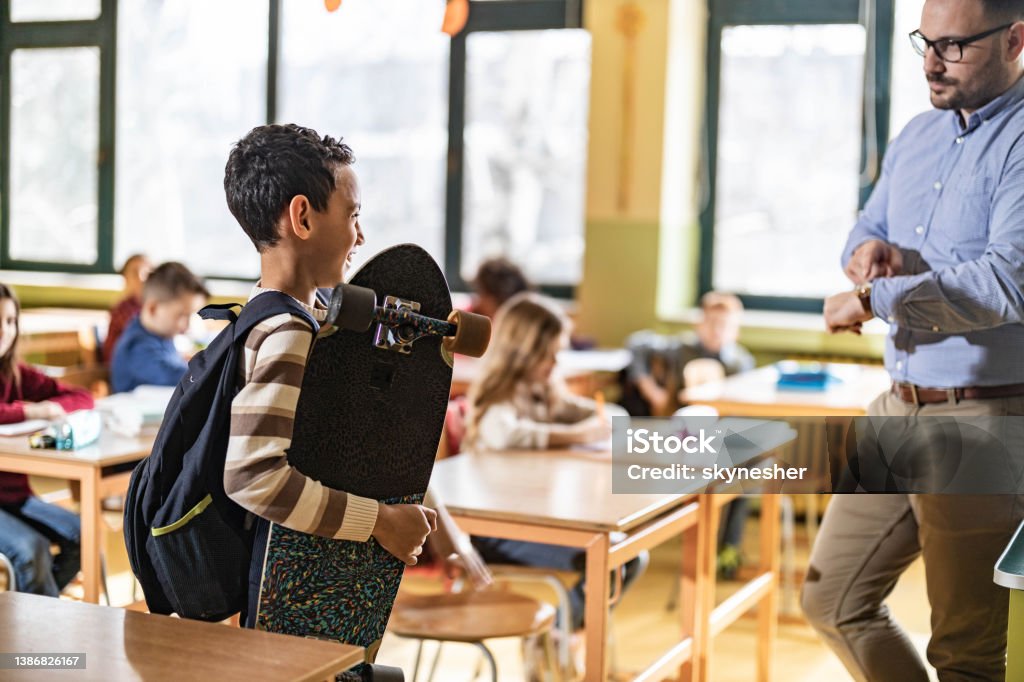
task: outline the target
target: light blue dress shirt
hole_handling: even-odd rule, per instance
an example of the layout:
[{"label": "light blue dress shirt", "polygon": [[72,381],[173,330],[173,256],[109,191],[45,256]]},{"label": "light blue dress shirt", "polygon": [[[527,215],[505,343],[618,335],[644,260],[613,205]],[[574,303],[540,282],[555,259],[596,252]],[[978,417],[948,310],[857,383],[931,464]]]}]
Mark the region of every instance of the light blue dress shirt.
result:
[{"label": "light blue dress shirt", "polygon": [[932,110],[914,118],[888,148],[881,176],[848,240],[841,259],[844,267],[858,246],[870,239],[881,239],[898,247],[903,255],[903,275],[875,280],[872,292],[873,313],[891,325],[885,353],[885,365],[893,379],[928,387],[986,386],[1024,383],[1024,173],[1024,82],[1022,78],[1010,90],[972,114],[964,127],[957,111]]}]

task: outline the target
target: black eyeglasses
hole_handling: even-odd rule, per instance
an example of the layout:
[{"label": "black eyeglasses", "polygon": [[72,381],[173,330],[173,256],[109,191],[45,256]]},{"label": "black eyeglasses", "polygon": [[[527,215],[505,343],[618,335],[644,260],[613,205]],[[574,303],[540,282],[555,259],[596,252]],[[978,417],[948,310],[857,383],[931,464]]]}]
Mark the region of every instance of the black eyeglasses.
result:
[{"label": "black eyeglasses", "polygon": [[911,32],[909,37],[914,50],[923,58],[926,54],[927,48],[931,47],[942,61],[949,63],[957,63],[963,59],[963,50],[965,46],[1013,26],[1012,22],[963,39],[952,38],[941,38],[933,41],[928,39],[918,30]]}]

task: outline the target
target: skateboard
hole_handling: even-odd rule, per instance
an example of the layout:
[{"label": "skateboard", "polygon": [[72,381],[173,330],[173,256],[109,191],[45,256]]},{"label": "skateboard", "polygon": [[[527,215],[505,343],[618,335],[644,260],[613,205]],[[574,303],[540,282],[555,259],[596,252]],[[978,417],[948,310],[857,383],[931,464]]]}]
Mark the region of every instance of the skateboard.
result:
[{"label": "skateboard", "polygon": [[[391,504],[422,502],[432,470],[450,391],[453,353],[482,356],[491,335],[489,318],[453,310],[449,289],[440,268],[428,253],[416,245],[398,245],[376,255],[345,283],[332,290],[327,317],[310,354],[296,411],[289,463],[300,471],[330,487]],[[367,663],[372,663],[384,632],[405,566],[371,538],[366,542],[338,540],[297,532],[271,523],[261,580],[255,627],[276,632],[334,640],[367,648]]]}]

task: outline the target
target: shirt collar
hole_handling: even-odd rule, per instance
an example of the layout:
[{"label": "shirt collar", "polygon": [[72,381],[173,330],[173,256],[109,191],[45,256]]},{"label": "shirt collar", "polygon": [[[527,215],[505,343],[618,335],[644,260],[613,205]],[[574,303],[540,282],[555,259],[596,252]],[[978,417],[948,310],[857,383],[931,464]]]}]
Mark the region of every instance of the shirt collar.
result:
[{"label": "shirt collar", "polygon": [[[326,318],[327,314],[327,309],[316,299],[314,307],[291,297],[319,322],[323,322]],[[278,291],[278,293],[284,293],[274,289],[261,287],[258,282],[253,288],[248,299],[250,301],[257,296],[263,293],[271,291]]]},{"label": "shirt collar", "polygon": [[1005,92],[971,114],[968,119],[965,127],[961,128],[959,112],[952,112],[958,134],[971,132],[984,122],[994,117],[1012,105],[1024,98],[1024,77],[1022,77]]}]

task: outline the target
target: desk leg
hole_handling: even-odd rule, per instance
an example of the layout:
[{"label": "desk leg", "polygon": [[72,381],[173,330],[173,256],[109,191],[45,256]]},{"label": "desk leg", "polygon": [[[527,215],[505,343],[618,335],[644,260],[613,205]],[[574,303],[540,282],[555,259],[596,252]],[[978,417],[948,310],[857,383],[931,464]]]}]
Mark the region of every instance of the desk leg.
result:
[{"label": "desk leg", "polygon": [[772,678],[772,654],[777,632],[779,596],[780,542],[779,530],[780,502],[780,493],[761,495],[760,544],[760,573],[770,572],[772,576],[770,589],[758,605],[758,633],[757,678],[759,682],[769,682]]},{"label": "desk leg", "polygon": [[80,506],[81,528],[81,568],[83,576],[84,601],[98,604],[100,588],[100,556],[102,540],[100,524],[99,473],[98,468],[91,468],[81,476],[81,499]]},{"label": "desk leg", "polygon": [[689,682],[696,679],[696,652],[694,647],[697,625],[698,564],[698,524],[695,524],[682,533],[682,543],[680,601],[680,613],[682,629],[682,639],[690,638],[691,648],[691,654],[689,660],[680,667],[678,682]]},{"label": "desk leg", "polygon": [[590,682],[604,682],[607,676],[606,663],[606,654],[608,607],[610,593],[609,576],[609,538],[606,533],[595,537],[586,548],[585,634],[586,640],[586,662],[585,681]]},{"label": "desk leg", "polygon": [[698,682],[707,682],[711,677],[711,652],[712,646],[711,619],[715,606],[718,530],[720,511],[714,494],[702,494],[699,501],[698,544],[697,561],[696,602],[694,648],[694,670],[693,681]]}]

